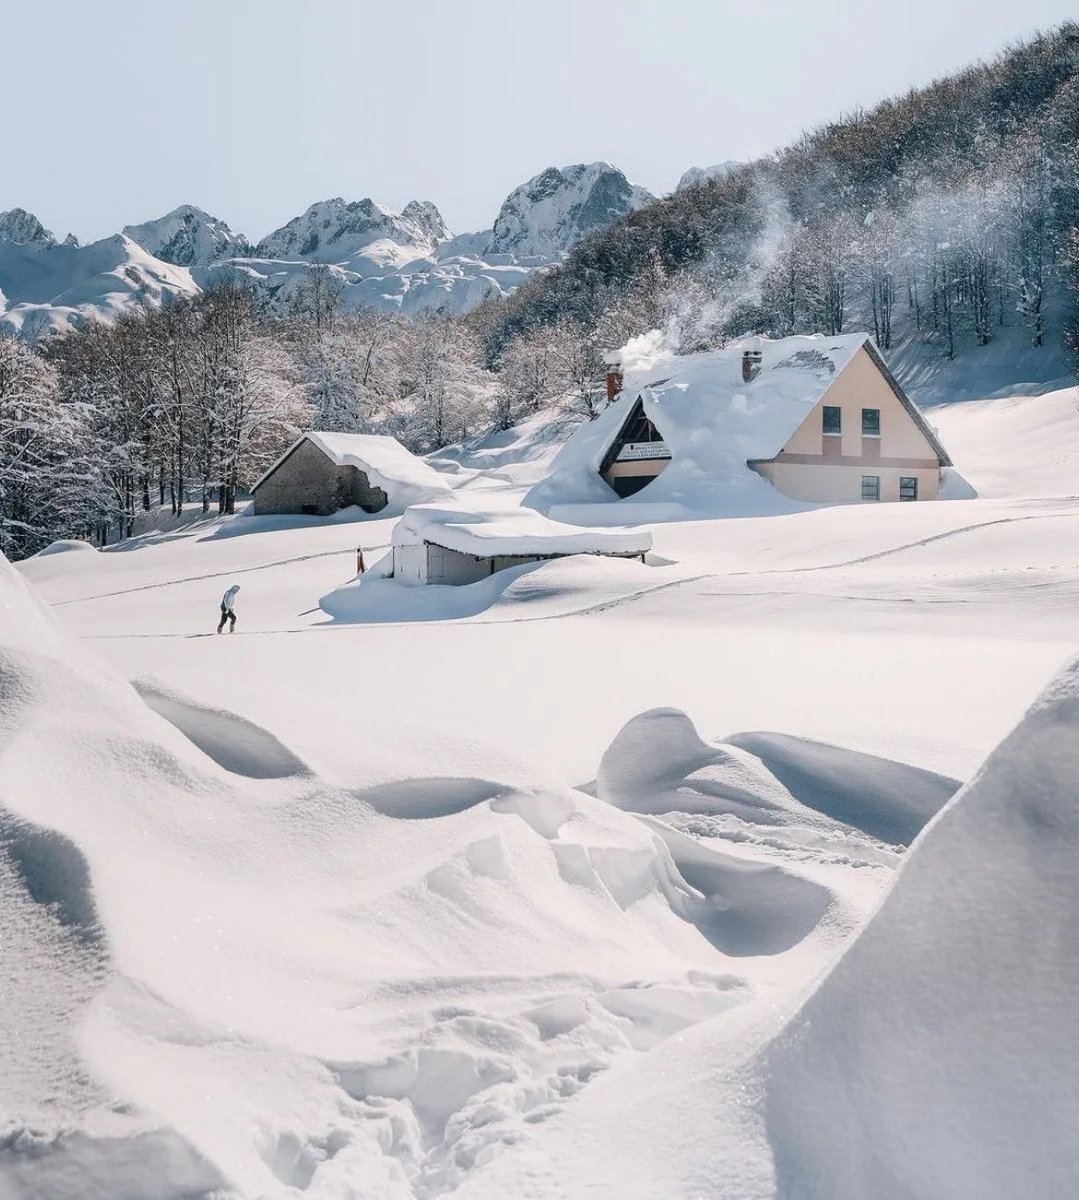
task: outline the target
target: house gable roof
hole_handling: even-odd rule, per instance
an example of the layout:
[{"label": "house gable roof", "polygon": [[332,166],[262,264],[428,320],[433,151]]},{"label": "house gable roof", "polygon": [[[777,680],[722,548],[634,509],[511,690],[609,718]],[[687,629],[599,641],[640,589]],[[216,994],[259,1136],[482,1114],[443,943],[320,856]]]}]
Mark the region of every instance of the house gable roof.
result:
[{"label": "house gable roof", "polygon": [[881,373],[896,397],[929,442],[937,456],[941,467],[950,467],[954,465],[947,451],[941,442],[935,430],[929,425],[921,411],[907,395],[872,342],[867,336],[864,348]]},{"label": "house gable roof", "polygon": [[[609,489],[600,476],[601,468],[638,400],[670,450],[672,463],[647,489],[620,503],[677,506],[680,510],[737,513],[789,511],[791,503],[746,464],[751,460],[769,460],[775,457],[863,346],[946,466],[950,461],[940,442],[879,358],[866,333],[800,336],[774,340],[761,337],[746,338],[718,350],[679,357],[665,348],[658,332],[632,340],[621,352],[625,381],[621,397],[596,418],[574,432],[553,462],[549,476],[531,489],[527,503],[542,509],[567,504],[610,501]],[[760,369],[748,383],[742,379],[742,358],[746,350],[760,354]]]}]

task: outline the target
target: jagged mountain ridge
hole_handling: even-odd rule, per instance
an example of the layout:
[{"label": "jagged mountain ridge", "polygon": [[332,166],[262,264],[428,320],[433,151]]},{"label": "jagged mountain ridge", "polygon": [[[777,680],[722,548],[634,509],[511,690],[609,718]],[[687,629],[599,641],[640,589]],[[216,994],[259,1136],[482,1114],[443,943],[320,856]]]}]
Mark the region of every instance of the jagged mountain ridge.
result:
[{"label": "jagged mountain ridge", "polygon": [[226,222],[192,205],[184,204],[157,219],[134,225],[125,226],[122,232],[151,254],[165,262],[180,266],[205,266],[221,258],[249,253],[250,245],[243,235],[234,233]]},{"label": "jagged mountain ridge", "polygon": [[545,170],[510,193],[496,218],[488,246],[490,252],[555,259],[584,237],[652,201],[654,197],[645,189],[632,184],[621,171],[604,161]]},{"label": "jagged mountain ridge", "polygon": [[54,234],[44,226],[35,215],[20,208],[15,208],[0,214],[0,242],[8,242],[24,245],[57,245],[57,240]]},{"label": "jagged mountain ridge", "polygon": [[[369,198],[356,201],[334,198],[318,202],[254,245],[220,219],[193,205],[182,205],[157,219],[125,227],[122,235],[93,244],[95,255],[53,254],[62,248],[36,217],[18,208],[0,215],[0,328],[36,334],[97,317],[109,319],[133,304],[155,304],[169,294],[193,294],[225,273],[240,274],[272,310],[287,308],[314,263],[327,264],[340,282],[344,309],[368,306],[412,314],[433,309],[464,313],[489,298],[509,294],[537,269],[558,261],[582,238],[651,201],[651,193],[631,183],[617,167],[601,162],[546,169],[514,190],[502,205],[492,229],[453,236],[434,202],[411,200],[399,213]],[[12,250],[15,245],[35,247],[36,257]],[[99,258],[109,262],[105,270],[87,271]],[[100,293],[95,296],[90,280],[99,276]],[[74,287],[79,303],[66,303]]]},{"label": "jagged mountain ridge", "polygon": [[[450,234],[436,206],[428,201],[410,201],[399,214],[369,198],[348,202],[338,197],[313,204],[302,214],[262,239],[255,249],[257,256],[265,259],[289,261],[297,260],[346,263],[358,257],[385,257],[388,262],[399,256],[391,247],[400,247],[407,257],[416,257],[418,252],[433,252],[438,243],[449,238]],[[368,253],[372,247],[380,247],[373,256]]]}]

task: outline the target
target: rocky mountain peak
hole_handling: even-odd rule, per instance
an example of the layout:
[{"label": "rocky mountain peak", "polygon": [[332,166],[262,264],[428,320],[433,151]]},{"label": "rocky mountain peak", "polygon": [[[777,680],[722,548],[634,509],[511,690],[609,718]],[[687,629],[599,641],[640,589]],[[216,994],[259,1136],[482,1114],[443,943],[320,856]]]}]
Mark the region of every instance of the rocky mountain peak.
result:
[{"label": "rocky mountain peak", "polygon": [[15,208],[0,213],[0,242],[9,242],[27,245],[51,246],[56,244],[56,238],[40,221],[35,215],[21,208]]},{"label": "rocky mountain peak", "polygon": [[619,169],[604,161],[588,164],[575,164],[563,168],[549,167],[511,192],[502,206],[493,227],[489,248],[492,252],[553,260],[559,258],[577,241],[651,201],[653,196],[644,189],[632,184]]}]

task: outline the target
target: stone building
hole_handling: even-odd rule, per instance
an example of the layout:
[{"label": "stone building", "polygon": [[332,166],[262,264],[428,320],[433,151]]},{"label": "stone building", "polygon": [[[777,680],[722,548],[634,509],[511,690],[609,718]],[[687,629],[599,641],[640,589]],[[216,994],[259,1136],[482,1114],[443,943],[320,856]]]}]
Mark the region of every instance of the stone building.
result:
[{"label": "stone building", "polygon": [[289,514],[327,516],[352,505],[368,513],[377,513],[390,507],[397,513],[412,503],[420,503],[449,495],[451,491],[441,475],[389,436],[312,432],[302,435],[252,487],[254,515]]}]

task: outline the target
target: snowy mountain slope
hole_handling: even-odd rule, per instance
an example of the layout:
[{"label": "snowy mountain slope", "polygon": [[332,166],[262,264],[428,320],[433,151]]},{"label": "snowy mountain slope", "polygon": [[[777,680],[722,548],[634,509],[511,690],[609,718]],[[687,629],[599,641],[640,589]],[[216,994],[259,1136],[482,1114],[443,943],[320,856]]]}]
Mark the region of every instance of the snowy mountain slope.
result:
[{"label": "snowy mountain slope", "polygon": [[654,197],[646,190],[630,183],[622,172],[608,163],[595,162],[590,164],[577,164],[561,168],[550,167],[512,191],[503,204],[496,218],[488,245],[489,252],[555,261],[584,236],[651,202]]},{"label": "snowy mountain slope", "polygon": [[415,258],[430,256],[439,242],[450,236],[436,207],[429,202],[412,201],[398,214],[370,199],[349,202],[336,198],[314,203],[300,216],[263,238],[254,249],[261,258],[291,261],[298,259],[346,265],[360,275],[369,274],[374,266],[399,267]]},{"label": "snowy mountain slope", "polygon": [[112,319],[131,308],[157,305],[167,296],[195,294],[198,289],[188,270],[156,259],[131,239],[121,234],[83,246],[38,241],[26,244],[0,240],[0,329],[33,337],[93,318]]},{"label": "snowy mountain slope", "polygon": [[735,160],[729,160],[706,167],[689,167],[680,178],[676,188],[676,192],[708,182],[723,178],[745,164]]},{"label": "snowy mountain slope", "polygon": [[[56,298],[70,288],[68,277],[85,278],[87,261],[102,255],[99,249],[84,259],[70,253],[78,244],[60,246],[35,217],[19,208],[0,215],[0,327],[34,337],[93,316],[109,320],[134,304],[157,303],[166,294],[189,294],[225,275],[241,275],[272,311],[286,311],[315,263],[329,265],[339,282],[344,310],[371,307],[413,315],[429,311],[468,312],[486,300],[508,295],[535,271],[560,259],[579,239],[650,200],[650,195],[606,163],[548,169],[517,189],[504,202],[493,229],[453,236],[433,202],[411,200],[399,213],[369,198],[351,202],[338,198],[318,202],[252,247],[223,221],[187,204],[155,220],[127,226],[120,237],[137,248],[131,251],[118,239],[105,239],[94,247],[112,246],[116,262],[110,269],[127,279],[118,289],[110,278],[86,287],[77,303]],[[12,246],[32,253],[13,253]]]},{"label": "snowy mountain slope", "polygon": [[225,222],[194,206],[184,204],[158,219],[124,227],[123,233],[155,257],[169,263],[187,267],[208,265],[218,259],[245,254],[251,249],[244,235],[234,233]]}]

